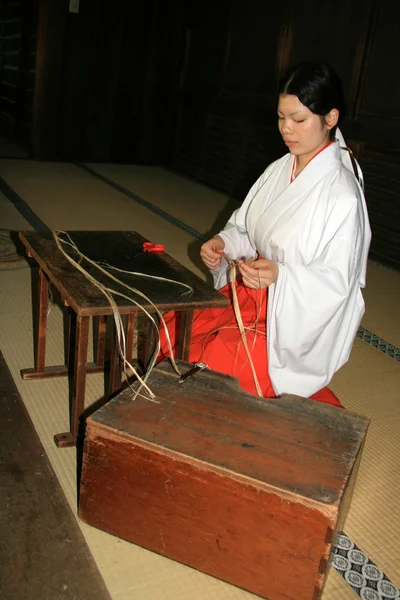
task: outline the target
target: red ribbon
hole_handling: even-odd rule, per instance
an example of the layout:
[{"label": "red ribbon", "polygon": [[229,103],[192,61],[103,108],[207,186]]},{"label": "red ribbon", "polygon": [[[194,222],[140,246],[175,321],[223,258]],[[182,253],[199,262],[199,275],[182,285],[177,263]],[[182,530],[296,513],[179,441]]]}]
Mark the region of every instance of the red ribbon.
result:
[{"label": "red ribbon", "polygon": [[149,242],[144,242],[143,245],[143,251],[146,252],[161,252],[165,251],[165,246],[160,244],[156,244]]}]

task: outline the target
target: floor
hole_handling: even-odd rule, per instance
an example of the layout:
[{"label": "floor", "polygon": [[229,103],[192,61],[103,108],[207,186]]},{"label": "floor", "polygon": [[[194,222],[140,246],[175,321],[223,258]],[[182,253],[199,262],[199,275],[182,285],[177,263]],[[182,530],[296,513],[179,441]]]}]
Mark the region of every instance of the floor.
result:
[{"label": "floor", "polygon": [[[400,273],[370,262],[365,297],[367,309],[349,361],[335,376],[331,387],[348,409],[368,417],[371,421],[351,507],[323,595],[323,600],[349,600],[357,594],[364,600],[382,600],[399,598],[400,574],[400,443],[399,439],[400,405],[400,320],[398,316],[398,299],[400,292]],[[207,278],[198,256],[201,239],[220,229],[238,203],[221,193],[161,168],[129,165],[50,163],[11,158],[0,159],[0,228],[14,230],[53,228],[68,230],[135,229],[152,241],[165,244],[168,253],[203,278]],[[33,365],[30,268],[19,264],[16,268],[0,269],[0,349],[42,448],[42,453],[51,466],[61,492],[73,523],[78,526],[76,543],[94,582],[93,564],[100,578],[98,591],[80,589],[75,598],[107,598],[107,594],[114,600],[201,600],[245,600],[256,597],[244,591],[109,535],[80,522],[77,517],[76,450],[72,448],[57,450],[53,443],[53,434],[65,430],[68,422],[67,381],[60,379],[41,381],[21,381],[19,369]],[[48,364],[62,363],[62,313],[55,301],[50,308],[49,321]],[[39,577],[31,580],[30,593],[18,580],[15,595],[7,598],[42,598],[46,587]],[[103,375],[93,374],[87,378],[87,406],[103,395]],[[21,543],[26,556],[34,555],[35,541],[28,535]],[[54,599],[68,597],[61,588],[50,596]],[[0,560],[0,589],[7,573]]]},{"label": "floor", "polygon": [[0,518],[0,543],[1,569],[0,586],[2,598],[9,600],[23,600],[38,597],[38,589],[42,600],[88,598],[111,600],[106,587],[77,523],[72,514],[57,478],[46,455],[2,355],[0,353],[0,406],[1,436],[0,446],[1,462],[0,468],[2,492]]}]

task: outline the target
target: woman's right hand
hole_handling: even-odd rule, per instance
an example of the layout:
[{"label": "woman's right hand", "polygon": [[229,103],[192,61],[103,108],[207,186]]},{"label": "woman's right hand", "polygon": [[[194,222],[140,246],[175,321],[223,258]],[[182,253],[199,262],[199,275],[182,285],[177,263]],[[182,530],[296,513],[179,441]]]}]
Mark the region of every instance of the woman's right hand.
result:
[{"label": "woman's right hand", "polygon": [[200,256],[204,263],[210,270],[214,270],[219,268],[222,256],[223,256],[224,252],[225,245],[224,241],[220,236],[216,235],[211,239],[204,243],[201,247]]}]

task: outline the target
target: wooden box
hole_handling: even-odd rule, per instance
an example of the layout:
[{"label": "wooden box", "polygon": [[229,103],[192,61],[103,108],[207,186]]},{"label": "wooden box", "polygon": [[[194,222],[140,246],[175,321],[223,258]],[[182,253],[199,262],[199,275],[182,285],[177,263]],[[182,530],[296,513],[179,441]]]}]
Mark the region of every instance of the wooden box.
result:
[{"label": "wooden box", "polygon": [[[166,360],[156,368],[149,380],[150,386],[157,395],[158,404],[138,396],[134,402],[130,389],[122,392],[88,419],[81,479],[79,517],[89,524],[233,584],[269,600],[315,600],[320,597],[329,562],[335,531],[341,530],[352,492],[368,423],[367,419],[347,411],[295,396],[284,396],[279,399],[263,400],[241,391],[235,379],[210,371],[198,373],[181,384]],[[189,364],[179,361],[183,373]]]}]

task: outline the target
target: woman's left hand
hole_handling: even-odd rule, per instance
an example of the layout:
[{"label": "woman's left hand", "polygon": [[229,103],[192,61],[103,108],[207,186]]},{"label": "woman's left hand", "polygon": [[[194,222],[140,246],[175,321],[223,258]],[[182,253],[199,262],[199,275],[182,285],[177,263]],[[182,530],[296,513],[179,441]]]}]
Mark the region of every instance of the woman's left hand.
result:
[{"label": "woman's left hand", "polygon": [[243,282],[248,287],[254,289],[263,289],[269,287],[271,284],[276,282],[279,274],[279,269],[278,264],[274,261],[261,259],[253,261],[249,264],[241,260],[238,263]]}]

